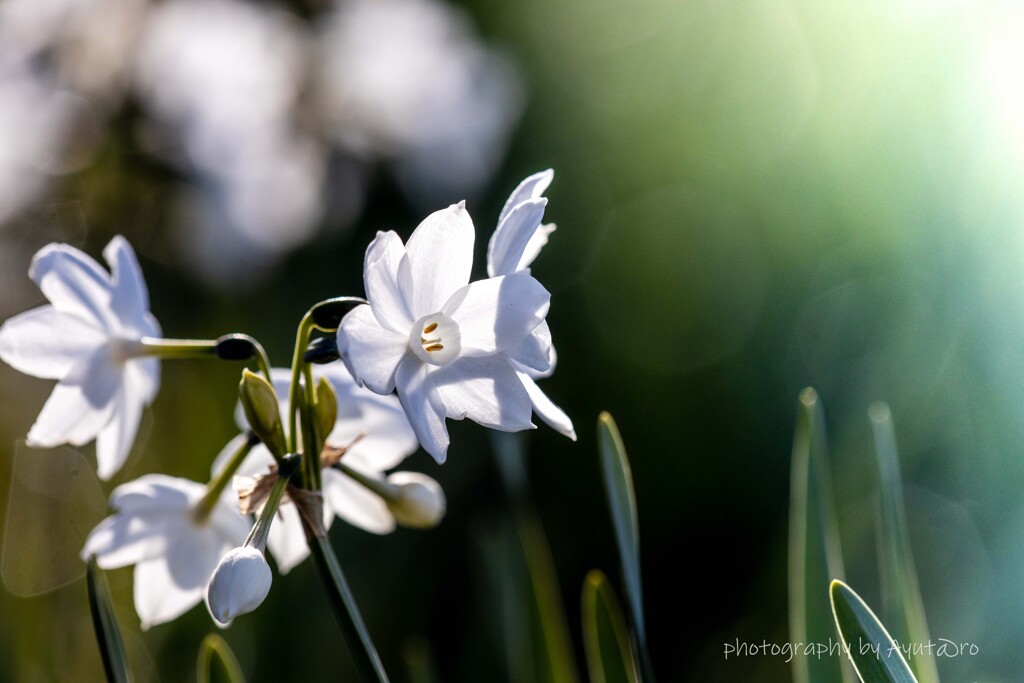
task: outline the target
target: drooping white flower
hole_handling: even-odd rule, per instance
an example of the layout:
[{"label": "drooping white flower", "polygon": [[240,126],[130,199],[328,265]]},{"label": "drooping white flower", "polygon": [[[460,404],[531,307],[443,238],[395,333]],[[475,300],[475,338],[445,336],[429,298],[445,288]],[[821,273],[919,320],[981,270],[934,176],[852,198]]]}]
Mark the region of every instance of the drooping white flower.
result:
[{"label": "drooping white flower", "polygon": [[222,627],[228,627],[235,617],[252,612],[264,601],[269,592],[272,581],[272,573],[263,553],[257,548],[248,545],[241,547],[233,548],[218,563],[210,580],[207,595],[207,605],[212,618]]},{"label": "drooping white flower", "polygon": [[150,474],[115,488],[108,503],[117,511],[105,519],[89,534],[81,554],[83,561],[95,554],[99,568],[110,569],[134,565],[134,602],[143,629],[173,620],[203,600],[211,576],[225,552],[243,543],[250,528],[249,522],[229,503],[229,497],[220,498],[203,521],[197,517],[196,506],[206,491],[203,485],[189,480],[157,474]]},{"label": "drooping white flower", "polygon": [[[530,266],[555,229],[555,224],[542,224],[547,199],[542,196],[554,177],[551,169],[528,176],[512,193],[502,209],[497,226],[488,245],[488,275],[492,277],[530,271]],[[527,366],[511,358],[512,365],[530,396],[534,411],[551,427],[575,441],[576,436],[571,420],[565,412],[551,401],[538,386],[535,380],[549,376],[553,373],[556,361],[556,355],[551,339],[550,330],[545,320],[535,328],[531,336],[523,343],[528,347],[520,350],[520,354],[547,355],[549,367]]]},{"label": "drooping white flower", "polygon": [[[333,430],[325,440],[329,446],[346,448],[342,460],[347,467],[374,481],[383,481],[385,471],[394,467],[417,449],[419,445],[399,402],[393,395],[382,396],[359,386],[342,363],[313,366],[314,378],[326,378],[333,386],[337,398],[338,412]],[[349,523],[372,533],[385,534],[395,530],[396,520],[384,499],[347,475],[333,468],[326,468],[322,471],[324,524],[328,528],[335,515]],[[269,530],[268,547],[283,575],[309,555],[297,507],[287,503],[278,508],[278,518]],[[274,461],[268,450],[261,444],[256,446],[238,469],[237,475],[244,477],[266,473]],[[275,368],[271,373],[275,390],[281,401],[282,419],[286,413],[290,370]],[[213,469],[218,472],[246,438],[241,434],[226,445],[214,462]],[[244,413],[239,408],[235,417],[241,429],[246,429]]]},{"label": "drooping white flower", "polygon": [[463,419],[467,417],[487,427],[508,431],[532,429],[530,397],[511,364],[512,359],[526,365],[547,367],[548,360],[519,350],[544,318],[549,306],[549,293],[527,273],[515,273],[469,283],[475,235],[470,216],[462,203],[431,214],[419,225],[404,246],[395,232],[380,232],[365,253],[364,282],[369,305],[356,308],[344,317],[338,332],[338,348],[357,380],[382,395],[395,390],[422,446],[439,462],[445,461],[449,440],[444,418]]},{"label": "drooping white flower", "polygon": [[49,244],[35,255],[28,273],[51,303],[8,319],[0,329],[0,358],[20,371],[37,377],[60,380],[27,436],[29,446],[52,447],[62,444],[82,445],[95,439],[99,477],[107,480],[122,467],[134,442],[144,407],[153,401],[159,386],[159,364],[157,359],[142,357],[142,339],[160,337],[160,327],[149,311],[148,293],[135,255],[125,238],[117,235],[106,247],[103,253],[112,270],[109,274],[86,254],[66,244]]}]

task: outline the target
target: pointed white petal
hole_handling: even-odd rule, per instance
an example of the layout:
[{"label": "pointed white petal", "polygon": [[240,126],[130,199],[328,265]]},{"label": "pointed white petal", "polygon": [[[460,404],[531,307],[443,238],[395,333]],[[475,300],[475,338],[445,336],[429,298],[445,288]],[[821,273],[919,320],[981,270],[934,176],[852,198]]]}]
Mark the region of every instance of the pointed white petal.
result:
[{"label": "pointed white petal", "polygon": [[29,432],[27,439],[29,445],[39,447],[51,447],[61,444],[81,445],[95,438],[111,418],[117,392],[121,390],[121,374],[118,368],[110,362],[105,348],[101,347],[88,358],[76,365],[65,379],[58,383]]},{"label": "pointed white petal", "polygon": [[491,277],[511,274],[521,269],[521,263],[527,247],[540,228],[547,200],[542,198],[525,201],[514,207],[508,215],[499,224],[488,245],[488,275]]},{"label": "pointed white petal", "polygon": [[545,319],[530,334],[514,345],[505,348],[504,352],[513,363],[513,367],[517,369],[520,367],[527,368],[533,377],[549,376],[554,371],[555,354],[549,327]]},{"label": "pointed white petal", "polygon": [[155,398],[160,388],[160,364],[158,358],[134,358],[126,361],[124,372],[132,377],[132,383],[134,390],[145,405],[151,404]]},{"label": "pointed white petal", "polygon": [[529,267],[539,254],[542,248],[547,244],[550,234],[554,232],[556,228],[555,224],[551,223],[539,227],[534,233],[523,252],[516,270],[521,271],[529,272]]},{"label": "pointed white petal", "polygon": [[[386,534],[392,532],[396,526],[394,518],[381,498],[341,472],[331,469],[324,469],[323,474],[324,496],[334,513],[343,520],[366,531],[377,534]],[[382,480],[380,473],[363,470],[364,474]]]},{"label": "pointed white petal", "polygon": [[167,547],[167,538],[177,532],[178,527],[188,522],[180,514],[143,514],[117,513],[106,518],[91,531],[81,552],[81,558],[86,562],[90,556],[96,556],[98,566],[104,569],[124,567],[163,555]]},{"label": "pointed white petal", "polygon": [[117,235],[108,243],[103,253],[111,269],[111,288],[112,294],[111,305],[113,312],[120,324],[122,330],[138,337],[149,335],[151,331],[148,291],[135,254],[127,240],[123,236]]},{"label": "pointed white petal", "polygon": [[502,223],[516,206],[528,200],[540,198],[553,180],[554,173],[551,168],[532,175],[523,180],[510,196],[506,202],[499,216],[498,225]]},{"label": "pointed white petal", "polygon": [[410,354],[401,363],[396,374],[396,384],[400,401],[412,427],[421,445],[439,464],[445,461],[450,439],[445,424],[445,407],[430,380],[432,366],[423,363]]},{"label": "pointed white petal", "polygon": [[379,232],[367,250],[364,263],[364,287],[373,312],[380,325],[396,333],[407,335],[414,321],[399,285],[399,266],[406,254],[406,250],[397,234],[393,231]]},{"label": "pointed white petal", "polygon": [[536,328],[545,317],[549,308],[550,294],[539,282],[527,274],[520,273],[473,282],[458,290],[445,305],[442,311],[458,323],[461,336],[462,356],[491,355],[519,342]]},{"label": "pointed white petal", "polygon": [[500,354],[479,358],[462,358],[431,373],[432,384],[442,401],[448,417],[461,420],[467,417],[484,426],[505,431],[516,431],[535,428],[531,421],[531,403],[528,395],[505,355]]},{"label": "pointed white petal", "polygon": [[412,320],[437,312],[454,292],[469,282],[472,266],[475,234],[472,221],[462,202],[430,215],[418,226],[406,244],[408,275],[403,274],[402,288],[409,305]]},{"label": "pointed white petal", "polygon": [[408,349],[408,335],[399,335],[381,326],[368,306],[358,306],[345,316],[338,331],[338,348],[351,372],[361,383],[378,393],[387,394],[394,390],[395,383],[395,373],[401,360],[405,356]]},{"label": "pointed white petal", "polygon": [[122,389],[116,393],[111,416],[107,424],[99,433],[96,440],[97,474],[101,480],[109,480],[125,463],[134,443],[142,416],[144,405],[144,398],[131,373],[124,373]]},{"label": "pointed white petal", "polygon": [[93,324],[78,316],[57,311],[53,306],[45,305],[8,319],[0,328],[0,359],[21,372],[37,377],[57,380],[68,374],[73,366],[94,352],[108,340],[107,335]]},{"label": "pointed white petal", "polygon": [[[286,503],[281,505],[271,527],[268,538],[268,549],[273,556],[279,573],[283,575],[302,562],[309,554],[309,549],[306,542],[299,512],[293,504]],[[329,520],[333,515],[325,514],[325,526],[329,525]]]},{"label": "pointed white petal", "polygon": [[147,474],[137,479],[118,486],[113,491],[109,499],[109,507],[124,512],[131,512],[137,514],[162,512],[185,509],[203,494],[205,487],[201,484],[187,479],[159,474]]},{"label": "pointed white petal", "polygon": [[529,396],[535,413],[546,423],[560,433],[575,441],[577,437],[571,420],[565,412],[550,400],[531,377],[525,372],[517,371],[518,376]]},{"label": "pointed white petal", "polygon": [[202,601],[205,593],[205,583],[200,585],[182,585],[172,575],[164,558],[155,558],[136,564],[134,572],[134,603],[141,622],[141,628],[147,631],[150,627],[174,620]]},{"label": "pointed white petal", "polygon": [[54,307],[59,311],[81,317],[106,330],[116,329],[116,321],[111,308],[111,287],[109,275],[99,267],[95,261],[79,250],[68,245],[55,243],[44,246],[34,257],[28,273]]}]

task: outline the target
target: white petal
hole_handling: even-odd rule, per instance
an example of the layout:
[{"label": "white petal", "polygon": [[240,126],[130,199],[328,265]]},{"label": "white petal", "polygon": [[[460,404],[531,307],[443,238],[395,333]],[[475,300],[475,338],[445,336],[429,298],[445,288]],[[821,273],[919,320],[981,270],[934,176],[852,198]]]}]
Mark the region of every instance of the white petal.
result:
[{"label": "white petal", "polygon": [[441,311],[457,322],[461,336],[462,356],[490,355],[519,342],[536,328],[545,317],[549,308],[550,294],[538,281],[526,274],[520,273],[473,282],[456,292]]},{"label": "white petal", "polygon": [[144,397],[131,374],[124,372],[123,385],[116,395],[110,420],[99,433],[96,440],[97,473],[100,479],[109,480],[123,465],[127,459],[135,440],[141,419],[144,406]]},{"label": "white petal", "polygon": [[517,371],[518,376],[530,398],[535,413],[546,423],[560,433],[575,441],[577,437],[571,420],[565,412],[552,402],[531,377],[525,372]]},{"label": "white petal", "polygon": [[396,333],[407,335],[414,321],[399,285],[399,266],[406,254],[406,250],[397,234],[393,231],[379,232],[367,250],[364,263],[364,287],[373,312],[380,325]]},{"label": "white petal", "polygon": [[194,501],[203,495],[205,488],[202,484],[187,479],[159,474],[147,474],[137,479],[118,486],[112,492],[109,499],[109,506],[120,511],[141,514],[147,512],[162,512],[185,509]]},{"label": "white petal", "polygon": [[454,292],[468,283],[471,274],[475,234],[473,224],[463,202],[432,214],[421,223],[410,237],[406,245],[409,274],[399,273],[403,280],[401,285],[410,309],[412,320],[437,312]]},{"label": "white petal", "polygon": [[127,513],[117,513],[106,518],[91,531],[81,552],[81,558],[86,562],[90,556],[96,556],[98,566],[104,569],[124,567],[163,555],[166,550],[168,536],[177,533],[176,527],[187,523],[181,515],[169,514],[148,514],[138,515]]},{"label": "white petal", "polygon": [[376,319],[368,306],[358,306],[345,316],[338,331],[338,348],[351,372],[361,383],[378,393],[386,394],[392,392],[395,386],[395,374],[400,362],[408,350],[408,335],[399,335],[382,327]]},{"label": "white petal", "polygon": [[396,374],[396,385],[400,400],[411,425],[422,447],[440,464],[445,461],[450,439],[445,424],[445,408],[436,390],[431,385],[430,378],[432,366],[420,362],[415,356],[409,355],[401,363]]},{"label": "white petal", "polygon": [[66,244],[49,244],[36,253],[30,267],[29,274],[56,310],[81,317],[106,330],[116,329],[116,322],[111,307],[111,288],[109,275],[99,267],[95,261],[79,250]]},{"label": "white petal", "polygon": [[534,233],[527,244],[524,250],[516,269],[518,271],[522,271],[529,272],[529,267],[539,254],[541,250],[548,242],[549,235],[555,231],[557,225],[551,224],[541,225]]},{"label": "white petal", "polygon": [[171,574],[167,564],[163,558],[155,558],[136,564],[134,572],[134,603],[141,622],[141,628],[146,631],[152,626],[172,621],[202,601],[205,593],[205,585],[180,585]]},{"label": "white petal", "polygon": [[114,408],[116,393],[121,390],[121,372],[110,362],[105,348],[100,348],[87,359],[74,367],[66,378],[57,384],[27,436],[29,446],[50,447],[65,443],[81,445],[95,438],[110,419]]},{"label": "white petal", "polygon": [[549,327],[545,319],[530,334],[517,343],[504,349],[504,353],[513,361],[513,367],[518,369],[518,365],[528,369],[533,377],[549,376],[553,371],[556,356],[552,342]]},{"label": "white petal", "polygon": [[462,358],[431,373],[432,385],[441,398],[448,417],[459,420],[467,417],[484,426],[505,431],[516,431],[535,428],[531,421],[531,404],[528,394],[505,356],[501,354],[478,358]]},{"label": "white petal", "polygon": [[498,224],[501,224],[515,207],[523,202],[541,197],[552,181],[554,173],[551,168],[532,175],[523,180],[510,196],[506,202],[499,216]]},{"label": "white petal", "polygon": [[523,202],[513,208],[506,218],[500,222],[488,245],[488,275],[492,277],[499,275],[508,275],[520,270],[520,263],[528,245],[535,234],[540,228],[547,200],[542,198]]},{"label": "white petal", "polygon": [[[268,538],[268,549],[273,555],[279,573],[283,575],[302,562],[309,554],[309,549],[305,537],[299,512],[294,504],[286,504],[281,505],[271,527]],[[324,515],[328,519],[334,515]]]},{"label": "white petal", "polygon": [[25,374],[48,379],[59,379],[68,374],[73,366],[94,352],[107,341],[108,335],[86,320],[74,315],[57,311],[53,306],[45,305],[23,313],[7,320],[0,329],[0,359]]},{"label": "white petal", "polygon": [[134,389],[145,405],[151,404],[155,398],[160,388],[160,364],[158,358],[134,358],[128,360],[125,365],[125,373],[131,375]]},{"label": "white petal", "polygon": [[357,460],[378,471],[383,471],[392,468],[418,449],[419,443],[397,396],[392,394],[380,395],[358,385],[342,363],[318,366],[320,375],[328,379],[336,391],[338,402],[338,414],[334,429],[327,439],[328,443],[338,446],[346,446],[362,435],[345,456],[347,460]]},{"label": "white petal", "polygon": [[134,252],[125,238],[119,235],[110,240],[103,253],[111,269],[111,288],[112,294],[111,307],[123,330],[130,332],[139,337],[151,334],[148,291],[141,270]]},{"label": "white petal", "polygon": [[[342,519],[351,524],[371,533],[384,534],[392,532],[396,525],[394,518],[381,498],[357,482],[337,470],[324,469],[322,479],[325,499],[335,514]],[[370,471],[362,472],[377,479],[382,479],[381,474]]]}]

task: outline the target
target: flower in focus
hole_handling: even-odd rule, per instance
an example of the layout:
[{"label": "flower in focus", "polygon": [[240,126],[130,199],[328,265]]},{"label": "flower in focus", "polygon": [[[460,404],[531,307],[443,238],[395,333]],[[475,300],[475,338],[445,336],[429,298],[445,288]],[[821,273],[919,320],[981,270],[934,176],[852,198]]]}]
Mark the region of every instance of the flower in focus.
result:
[{"label": "flower in focus", "polygon": [[254,611],[265,599],[269,592],[272,581],[272,573],[263,553],[255,547],[248,545],[232,549],[218,563],[210,580],[207,595],[207,605],[212,618],[222,627],[228,627],[235,617]]},{"label": "flower in focus", "polygon": [[86,254],[66,244],[50,244],[36,253],[28,273],[51,303],[8,319],[0,329],[0,358],[20,371],[37,377],[60,380],[28,434],[28,445],[45,448],[63,444],[82,445],[95,439],[99,477],[107,480],[122,467],[134,442],[144,407],[152,402],[159,387],[159,361],[143,357],[142,339],[160,337],[160,327],[149,311],[148,292],[134,253],[126,240],[118,235],[105,247],[104,256],[112,269],[109,274]]},{"label": "flower in focus", "polygon": [[224,554],[244,541],[251,525],[223,496],[202,516],[197,511],[206,489],[201,483],[158,474],[151,474],[114,488],[109,503],[117,511],[102,521],[89,535],[81,553],[83,560],[95,555],[99,568],[110,569],[134,565],[134,602],[143,629],[173,620],[203,600],[211,575]]},{"label": "flower in focus", "polygon": [[[396,466],[417,449],[419,445],[399,402],[393,395],[382,396],[359,386],[343,364],[314,365],[313,376],[327,378],[337,395],[338,412],[334,428],[325,440],[328,448],[345,449],[341,459],[347,469],[372,481],[384,482],[383,472]],[[338,469],[326,466],[322,472],[324,524],[328,528],[335,515],[353,525],[372,533],[385,534],[394,530],[397,520],[383,498]],[[309,555],[297,506],[285,504],[278,509],[277,520],[269,530],[268,547],[277,563],[278,571],[285,574]],[[242,486],[247,484],[245,478],[265,473],[274,461],[266,447],[261,444],[255,447],[237,471]],[[213,470],[218,472],[247,437],[240,435],[226,445],[214,461]],[[291,370],[276,368],[271,373],[277,396],[287,397]],[[247,428],[243,412],[239,409],[236,413],[236,420],[242,429]],[[281,400],[282,416],[287,409],[286,400]],[[443,507],[443,492],[439,496]]]},{"label": "flower in focus", "polygon": [[396,390],[420,444],[439,462],[445,461],[449,439],[444,419],[471,419],[485,426],[505,431],[532,429],[530,398],[512,366],[513,359],[528,367],[549,367],[548,358],[536,356],[524,342],[546,316],[550,294],[527,273],[514,273],[469,283],[475,235],[470,216],[462,203],[431,214],[419,225],[404,246],[395,232],[380,232],[365,252],[364,283],[369,305],[357,307],[345,316],[338,331],[338,348],[358,381],[378,393],[387,394]]},{"label": "flower in focus", "polygon": [[[542,195],[554,177],[551,169],[527,177],[513,192],[502,209],[497,226],[488,245],[488,275],[492,277],[530,271],[530,266],[555,228],[554,224],[542,224],[547,201]],[[522,353],[542,354],[548,357],[548,367],[529,367],[510,357],[510,361],[528,393],[535,412],[552,428],[575,441],[576,435],[570,418],[543,393],[534,380],[551,376],[557,359],[546,320],[541,322],[524,342],[531,349],[523,349]]]}]

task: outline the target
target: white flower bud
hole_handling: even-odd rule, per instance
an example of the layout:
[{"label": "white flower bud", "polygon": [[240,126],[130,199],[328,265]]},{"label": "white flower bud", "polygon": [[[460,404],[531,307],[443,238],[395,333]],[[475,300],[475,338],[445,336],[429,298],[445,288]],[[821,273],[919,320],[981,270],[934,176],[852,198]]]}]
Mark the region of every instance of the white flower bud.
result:
[{"label": "white flower bud", "polygon": [[207,593],[207,605],[213,619],[222,627],[228,626],[236,616],[254,611],[264,600],[269,592],[272,580],[272,573],[262,552],[251,545],[232,549],[222,557],[211,578]]},{"label": "white flower bud", "polygon": [[432,528],[440,522],[446,511],[446,498],[438,482],[423,474],[414,472],[396,472],[387,477],[388,483],[396,487],[395,495],[384,499],[388,507],[398,523],[406,527],[423,528]]}]

